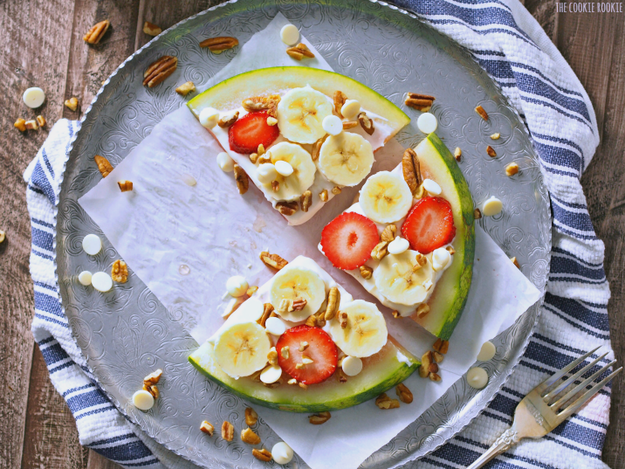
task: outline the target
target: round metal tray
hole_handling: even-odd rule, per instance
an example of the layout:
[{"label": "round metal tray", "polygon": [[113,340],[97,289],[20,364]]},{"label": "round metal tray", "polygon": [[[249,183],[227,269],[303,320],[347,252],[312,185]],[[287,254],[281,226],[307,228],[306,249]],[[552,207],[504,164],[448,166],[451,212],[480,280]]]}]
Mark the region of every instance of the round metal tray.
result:
[{"label": "round metal tray", "polygon": [[[197,428],[203,418],[213,422],[241,420],[246,403],[198,374],[187,362],[187,354],[197,346],[176,314],[167,310],[136,276],[105,295],[78,285],[76,275],[83,269],[107,271],[118,253],[76,201],[101,179],[93,163],[93,154],[106,154],[116,166],[166,114],[180,107],[184,101],[168,82],[151,90],[142,86],[142,71],[162,54],[175,55],[183,77],[201,86],[231,59],[236,49],[216,56],[199,47],[200,40],[217,35],[233,35],[243,42],[266,26],[279,11],[296,24],[336,71],[357,79],[401,106],[406,91],[423,91],[436,96],[434,112],[439,118],[438,133],[450,149],[460,146],[464,152],[461,167],[477,204],[491,194],[501,198],[506,209],[501,215],[478,222],[506,252],[518,258],[524,274],[544,293],[549,267],[551,244],[551,224],[549,199],[530,140],[519,117],[489,77],[462,47],[417,19],[415,15],[380,2],[330,0],[319,4],[311,0],[242,0],[216,6],[174,26],[127,59],[105,83],[86,114],[69,153],[58,202],[56,243],[57,273],[63,305],[76,340],[101,388],[121,411],[146,434],[172,452],[202,467],[265,467],[242,442],[207,438]],[[496,338],[497,357],[484,365],[491,377],[487,389],[477,392],[460,379],[430,409],[364,462],[362,467],[374,468],[400,465],[434,450],[466,426],[493,398],[520,359],[539,314],[539,305],[533,306],[509,329]],[[136,387],[136,376],[146,376],[156,365],[164,369],[165,374],[155,412],[142,413],[127,403]],[[104,238],[104,250],[93,259],[82,252],[81,238],[93,232]],[[403,146],[414,146],[422,137],[413,123],[396,137]],[[280,438],[261,420],[259,430],[265,446],[270,448]],[[519,163],[523,171],[511,181],[502,170],[510,160]],[[491,116],[486,122],[473,109],[481,103]],[[498,157],[494,159],[485,154],[486,144],[496,147]],[[157,446],[169,460],[180,458]],[[488,135],[500,131],[502,138],[493,142]],[[292,467],[307,467],[297,456]]]}]

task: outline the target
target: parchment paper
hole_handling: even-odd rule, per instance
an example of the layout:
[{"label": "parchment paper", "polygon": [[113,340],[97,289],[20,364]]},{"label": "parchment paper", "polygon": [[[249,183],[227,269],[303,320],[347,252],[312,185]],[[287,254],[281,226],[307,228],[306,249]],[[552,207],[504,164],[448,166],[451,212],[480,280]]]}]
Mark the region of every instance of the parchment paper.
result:
[{"label": "parchment paper", "polygon": [[[109,175],[78,202],[99,226],[135,274],[139,276],[167,308],[172,316],[181,320],[200,344],[223,323],[221,313],[227,301],[223,296],[227,277],[243,273],[252,285],[261,285],[273,275],[258,259],[261,249],[278,253],[288,260],[302,254],[313,258],[355,297],[375,301],[353,278],[333,267],[317,250],[322,227],[352,203],[358,188],[346,189],[307,223],[298,227],[290,227],[253,186],[244,196],[239,196],[231,173],[222,172],[214,159],[221,148],[185,106],[165,118]],[[477,226],[475,262],[472,285],[465,310],[452,338],[449,352],[441,367],[442,382],[434,383],[415,374],[405,382],[416,397],[411,405],[402,405],[400,410],[381,411],[370,401],[349,409],[333,412],[330,420],[322,426],[309,425],[305,414],[293,414],[254,406],[261,417],[313,468],[355,468],[371,454],[389,441],[440,397],[474,362],[482,343],[506,329],[540,297],[540,293],[509,260],[507,255]],[[251,38],[233,61],[214,77],[206,87],[242,72],[262,67],[294,64],[280,46],[279,31],[288,21],[279,13],[268,27]],[[431,347],[434,339],[408,318],[397,320],[387,314],[388,330],[418,357]],[[373,171],[390,170],[399,163],[403,150],[394,140],[377,153]],[[304,65],[330,69],[320,54],[303,38],[318,58]],[[121,194],[116,182],[126,179],[134,182],[134,191]],[[194,187],[185,184],[190,175],[198,182]],[[378,303],[381,311],[390,312]]]}]

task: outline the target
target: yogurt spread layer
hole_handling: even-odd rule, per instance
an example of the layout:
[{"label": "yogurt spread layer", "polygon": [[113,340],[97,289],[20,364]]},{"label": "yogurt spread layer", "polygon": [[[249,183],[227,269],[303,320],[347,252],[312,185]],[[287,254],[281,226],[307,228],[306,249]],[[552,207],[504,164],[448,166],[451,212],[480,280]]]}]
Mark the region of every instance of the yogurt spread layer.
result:
[{"label": "yogurt spread layer", "polygon": [[[363,108],[356,102],[349,102],[346,111],[358,112],[349,119],[343,114],[340,119],[331,98],[307,86],[279,91],[274,96],[281,98],[274,113],[270,111],[266,122],[280,130],[279,136],[261,152],[241,153],[232,149],[232,134],[238,122],[251,113],[244,107],[215,110],[209,129],[235,163],[240,166],[273,206],[282,213],[291,225],[298,225],[307,221],[344,187],[359,184],[369,173],[373,160],[373,152],[382,147],[394,132],[387,119]],[[358,115],[373,126],[371,135],[359,122]],[[224,122],[238,114],[238,118],[231,126],[214,125],[219,121]],[[280,164],[288,172],[280,171]],[[309,199],[304,202],[305,193]],[[279,207],[288,204],[286,209]]]}]

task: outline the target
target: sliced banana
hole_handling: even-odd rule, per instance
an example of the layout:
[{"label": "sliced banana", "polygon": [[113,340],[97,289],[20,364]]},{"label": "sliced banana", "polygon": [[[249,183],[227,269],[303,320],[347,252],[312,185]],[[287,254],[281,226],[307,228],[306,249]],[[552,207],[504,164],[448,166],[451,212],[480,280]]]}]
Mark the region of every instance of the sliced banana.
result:
[{"label": "sliced banana", "polygon": [[371,145],[368,141],[358,134],[349,132],[343,132],[338,135],[328,137],[322,145],[319,152],[318,167],[325,177],[335,184],[342,186],[354,186],[361,182],[369,173],[373,164],[374,160],[373,150]]},{"label": "sliced banana", "polygon": [[[307,151],[300,146],[296,144],[285,142],[280,142],[269,150],[270,159],[276,170],[276,175],[274,180],[278,182],[278,190],[274,190],[271,184],[273,180],[264,184],[267,190],[276,200],[289,201],[298,199],[314,182],[316,168],[311,156]],[[281,164],[275,164],[281,161],[287,163],[294,169],[291,174],[287,176],[280,175],[277,169]]]},{"label": "sliced banana", "polygon": [[[344,353],[352,357],[367,357],[379,352],[386,343],[388,334],[385,319],[375,304],[362,300],[355,300],[340,309],[339,314],[330,321],[329,333],[336,344]],[[346,328],[341,326],[343,321],[347,322]]]},{"label": "sliced banana", "polygon": [[387,171],[381,171],[370,177],[361,189],[360,193],[359,202],[366,216],[372,220],[379,223],[390,223],[398,221],[406,216],[412,205],[412,194],[408,185],[401,176]]},{"label": "sliced banana", "polygon": [[310,144],[315,142],[326,134],[322,125],[324,118],[332,114],[332,105],[326,96],[320,92],[313,89],[309,86],[301,88],[295,88],[287,92],[281,99],[278,105],[277,111],[279,128],[284,137],[293,142]]},{"label": "sliced banana", "polygon": [[[289,321],[301,321],[318,312],[321,305],[325,301],[326,293],[325,283],[315,271],[307,268],[287,265],[274,276],[270,288],[270,301],[280,316]],[[306,299],[306,304],[302,310],[298,311],[280,311],[279,306],[283,299],[294,300],[300,298]]]},{"label": "sliced banana", "polygon": [[270,341],[264,328],[255,322],[246,322],[244,323],[235,323],[223,331],[215,343],[214,354],[217,363],[226,374],[236,379],[240,377],[247,376],[265,367],[267,362],[267,355],[271,347]]},{"label": "sliced banana", "polygon": [[425,300],[427,293],[427,287],[433,280],[435,274],[432,267],[430,258],[425,265],[420,266],[417,260],[418,251],[408,250],[403,253],[384,257],[378,266],[373,272],[373,277],[376,287],[382,295],[392,302],[410,306],[419,304]]}]

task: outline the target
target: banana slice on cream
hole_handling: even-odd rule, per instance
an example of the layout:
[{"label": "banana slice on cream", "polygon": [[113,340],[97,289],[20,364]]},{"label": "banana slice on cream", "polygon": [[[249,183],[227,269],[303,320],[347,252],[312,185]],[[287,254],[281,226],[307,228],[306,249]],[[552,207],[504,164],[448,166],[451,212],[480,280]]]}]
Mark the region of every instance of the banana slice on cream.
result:
[{"label": "banana slice on cream", "polygon": [[[337,316],[330,321],[329,333],[336,344],[344,353],[352,357],[368,357],[380,351],[387,341],[388,333],[384,317],[375,304],[361,300],[354,300],[341,308]],[[341,326],[342,322],[346,322],[346,327]]]},{"label": "banana slice on cream", "polygon": [[235,323],[221,332],[215,344],[214,355],[217,363],[226,374],[236,379],[240,377],[248,376],[266,367],[267,361],[267,355],[271,347],[271,343],[264,328],[256,322],[245,322],[243,323]]},{"label": "banana slice on cream", "polygon": [[396,174],[386,171],[381,171],[370,177],[363,186],[360,192],[359,201],[361,207],[367,217],[376,222],[381,223],[391,223],[399,220],[406,216],[412,205],[412,194],[410,188],[403,178]]},{"label": "banana slice on cream", "polygon": [[358,184],[368,175],[371,170],[374,160],[373,150],[371,145],[368,141],[358,134],[349,132],[343,132],[337,135],[329,136],[322,145],[319,152],[318,167],[322,174],[330,181],[340,186],[353,186]]},{"label": "banana slice on cream", "polygon": [[281,99],[278,105],[277,111],[278,119],[278,125],[283,136],[287,139],[293,142],[305,144],[311,144],[315,142],[326,134],[322,124],[325,117],[332,115],[332,105],[327,97],[322,93],[313,89],[309,86],[301,88],[295,88],[288,91]]},{"label": "banana slice on cream", "polygon": [[[292,266],[289,264],[278,272],[274,277],[270,289],[270,302],[274,306],[276,313],[280,315],[283,319],[296,322],[301,321],[318,312],[326,297],[326,287],[325,283],[315,271],[304,267]],[[281,308],[282,300],[288,300],[287,304],[299,299],[307,301],[305,305],[302,309],[286,308]]]},{"label": "banana slice on cream", "polygon": [[[264,184],[266,188],[275,200],[280,200],[289,201],[297,199],[314,183],[316,168],[311,156],[306,150],[299,145],[286,142],[281,142],[270,148],[268,152],[272,166],[273,164],[276,172],[268,171],[275,178]],[[280,166],[289,166],[293,170],[289,172],[283,171],[281,175]],[[270,163],[266,163],[260,166],[264,168]],[[276,189],[271,183],[277,182]]]},{"label": "banana slice on cream", "polygon": [[408,250],[398,255],[388,255],[381,260],[377,268],[373,272],[373,279],[377,288],[382,295],[392,302],[407,306],[418,305],[426,299],[429,287],[433,284],[435,273],[432,267],[431,256],[423,266],[417,261],[418,251]]}]

